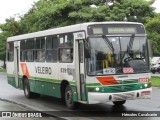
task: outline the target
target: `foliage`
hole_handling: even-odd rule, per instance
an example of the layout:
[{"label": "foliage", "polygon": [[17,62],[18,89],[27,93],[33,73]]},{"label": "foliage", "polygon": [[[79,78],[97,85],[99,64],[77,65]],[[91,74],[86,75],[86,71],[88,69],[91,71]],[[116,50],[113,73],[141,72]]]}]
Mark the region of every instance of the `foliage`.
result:
[{"label": "foliage", "polygon": [[[86,22],[111,21],[125,21],[123,20],[131,21],[135,21],[139,22],[146,23],[148,19],[153,18],[155,15],[154,11],[153,13],[154,8],[150,5],[155,1],[153,0],[148,1],[144,0],[39,0],[39,1],[35,3],[32,7],[25,15],[21,16],[19,21],[15,21],[15,18],[11,18],[7,19],[5,24],[1,24],[0,27],[3,31],[0,35],[0,43],[1,41],[0,50],[0,54],[2,58],[5,58],[5,50],[6,38],[10,36],[13,36],[37,31],[49,29],[57,27],[65,26],[80,23]],[[153,43],[157,41],[160,38],[154,38],[155,35],[151,34],[151,35],[153,39]],[[154,45],[156,46],[154,52],[158,52],[158,46]],[[158,33],[153,33],[156,34]]]},{"label": "foliage", "polygon": [[5,24],[1,24],[0,27],[4,33],[5,32],[6,32],[8,36],[13,36],[17,35],[22,34],[24,33],[20,23],[21,22],[15,21],[15,18],[8,18],[10,19],[6,19],[6,23]]},{"label": "foliage", "polygon": [[160,53],[160,48],[159,50],[160,46],[160,14],[157,14],[157,16],[151,19],[149,19],[146,25],[146,26],[148,37],[151,41],[152,39],[152,45],[153,53]]},{"label": "foliage", "polygon": [[6,61],[5,60],[6,56],[6,44],[7,34],[5,32],[1,32],[3,33],[0,33],[0,44],[1,42],[0,47],[0,60]]},{"label": "foliage", "polygon": [[6,69],[0,69],[0,72],[6,72]]},{"label": "foliage", "polygon": [[136,21],[140,22],[145,23],[148,18],[154,17],[154,11],[153,13],[154,8],[150,7],[151,3],[144,0],[112,0],[112,5],[100,0],[39,0],[28,13],[27,13],[22,17],[21,21],[27,30],[27,32],[31,32],[48,29],[63,26],[69,25],[86,22],[103,21],[124,21],[126,17],[127,21]]}]

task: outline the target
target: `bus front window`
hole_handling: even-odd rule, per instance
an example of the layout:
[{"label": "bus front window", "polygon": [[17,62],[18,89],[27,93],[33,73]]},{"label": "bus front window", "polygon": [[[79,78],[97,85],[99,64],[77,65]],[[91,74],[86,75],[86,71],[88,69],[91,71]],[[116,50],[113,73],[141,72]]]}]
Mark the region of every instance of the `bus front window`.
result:
[{"label": "bus front window", "polygon": [[91,75],[103,75],[129,73],[135,73],[148,72],[149,70],[149,64],[147,49],[146,37],[137,37],[133,36],[125,37],[108,37],[104,38],[99,36],[100,37],[90,37],[89,39],[89,43],[91,52],[91,56],[88,60],[88,74]]},{"label": "bus front window", "polygon": [[105,72],[103,71],[107,69],[104,68],[114,68],[113,52],[113,51],[109,46],[104,39],[105,38],[99,37],[93,37],[95,38],[90,38],[89,41],[91,52],[91,57],[89,61],[89,74],[93,75],[102,74]]}]

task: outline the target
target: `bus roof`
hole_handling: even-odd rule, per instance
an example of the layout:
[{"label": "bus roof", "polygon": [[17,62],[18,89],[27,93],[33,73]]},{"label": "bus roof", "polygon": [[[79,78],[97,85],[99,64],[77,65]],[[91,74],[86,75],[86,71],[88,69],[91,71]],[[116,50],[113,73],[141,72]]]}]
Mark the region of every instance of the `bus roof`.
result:
[{"label": "bus roof", "polygon": [[58,28],[54,28],[46,30],[36,32],[25,34],[15,36],[11,37],[10,36],[7,40],[7,42],[14,41],[22,40],[27,39],[46,36],[57,34],[60,34],[70,32],[74,32],[78,31],[87,30],[87,26],[89,25],[100,24],[136,24],[143,25],[142,23],[134,22],[89,22],[87,23],[76,24],[74,25],[66,26]]}]

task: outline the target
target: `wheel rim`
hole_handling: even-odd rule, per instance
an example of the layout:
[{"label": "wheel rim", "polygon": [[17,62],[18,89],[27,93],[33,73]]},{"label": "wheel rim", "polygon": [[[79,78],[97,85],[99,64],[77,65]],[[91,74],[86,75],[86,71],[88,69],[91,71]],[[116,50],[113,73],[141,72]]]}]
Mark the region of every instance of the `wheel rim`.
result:
[{"label": "wheel rim", "polygon": [[27,97],[29,93],[28,90],[29,92],[27,81],[25,81],[25,93]]},{"label": "wheel rim", "polygon": [[66,98],[65,96],[66,100],[66,103],[69,105],[73,103],[71,90],[68,90],[66,93]]}]

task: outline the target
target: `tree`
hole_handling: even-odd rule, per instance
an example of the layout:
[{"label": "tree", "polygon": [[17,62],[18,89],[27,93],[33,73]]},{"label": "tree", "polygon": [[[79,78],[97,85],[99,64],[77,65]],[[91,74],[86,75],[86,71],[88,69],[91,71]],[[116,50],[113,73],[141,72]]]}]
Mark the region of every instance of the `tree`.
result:
[{"label": "tree", "polygon": [[[0,47],[0,60],[3,60],[5,64],[6,58],[6,40],[8,35],[4,32],[1,32],[0,35],[0,44],[1,42]],[[5,65],[4,63],[4,67],[5,69]]]},{"label": "tree", "polygon": [[[113,3],[111,4],[107,4],[109,3],[104,1],[98,0],[39,0],[32,8],[31,10],[22,17],[21,21],[26,28],[28,32],[32,32],[42,30],[58,27],[69,25],[86,22],[99,21],[125,21],[123,20],[131,21],[135,21],[139,22],[146,23],[146,20],[152,17],[154,17],[154,8],[150,5],[154,2],[143,0],[110,0],[108,1]],[[91,7],[94,5],[96,7]]]},{"label": "tree", "polygon": [[149,39],[153,41],[152,42],[153,53],[156,54],[160,53],[160,48],[159,50],[160,46],[160,14],[157,14],[157,16],[155,18],[149,19],[146,25],[146,28],[148,36]]},{"label": "tree", "polygon": [[6,59],[6,42],[8,37],[22,34],[24,33],[21,28],[20,22],[14,20],[16,19],[12,18],[8,18],[10,19],[6,19],[6,23],[4,24],[0,24],[0,28],[2,31],[0,34],[0,60],[3,60],[5,63]]},{"label": "tree", "polygon": [[[114,21],[135,21],[145,23],[147,22],[147,20],[152,18],[155,16],[154,9],[151,5],[154,1],[154,0],[147,1],[145,0],[39,0],[39,1],[35,3],[31,9],[23,16],[21,16],[19,21],[15,21],[15,18],[11,18],[7,19],[5,24],[1,24],[0,27],[4,33],[2,34],[7,36],[6,37],[18,35],[26,33],[34,32],[58,27],[70,25],[80,23],[87,22]],[[159,52],[157,51],[159,49],[158,48],[154,48],[157,49],[154,51]],[[157,40],[157,38],[154,38],[153,41]],[[154,37],[153,33],[152,35],[149,35]]]},{"label": "tree", "polygon": [[21,22],[15,21],[15,18],[8,18],[10,19],[6,19],[6,23],[4,24],[0,24],[0,27],[2,31],[7,33],[8,37],[11,36],[19,35],[24,33],[23,29],[24,30],[23,28],[22,30]]}]

